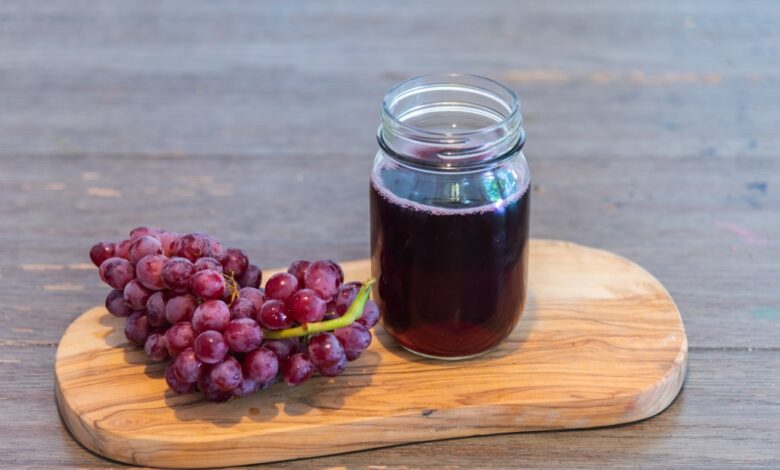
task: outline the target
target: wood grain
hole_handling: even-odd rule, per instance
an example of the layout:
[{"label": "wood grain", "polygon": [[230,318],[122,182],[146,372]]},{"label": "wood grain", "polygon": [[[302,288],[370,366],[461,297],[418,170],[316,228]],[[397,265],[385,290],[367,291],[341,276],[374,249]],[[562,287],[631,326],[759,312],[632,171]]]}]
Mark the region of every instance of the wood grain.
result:
[{"label": "wood grain", "polygon": [[[371,348],[342,375],[334,379],[317,378],[295,389],[277,385],[255,396],[222,404],[207,403],[200,395],[173,396],[161,376],[163,365],[147,362],[143,352],[126,344],[121,320],[110,317],[102,306],[89,310],[68,328],[58,348],[56,365],[57,399],[65,422],[80,443],[104,456],[127,463],[171,467],[202,467],[263,462],[322,455],[411,442],[510,432],[596,427],[639,420],[656,414],[670,405],[683,383],[687,361],[687,338],[678,310],[662,285],[641,267],[617,255],[565,242],[534,240],[530,247],[529,306],[516,330],[499,348],[479,358],[457,362],[426,361],[402,350],[380,329]],[[360,279],[370,276],[369,260],[344,263],[347,278]]]}]

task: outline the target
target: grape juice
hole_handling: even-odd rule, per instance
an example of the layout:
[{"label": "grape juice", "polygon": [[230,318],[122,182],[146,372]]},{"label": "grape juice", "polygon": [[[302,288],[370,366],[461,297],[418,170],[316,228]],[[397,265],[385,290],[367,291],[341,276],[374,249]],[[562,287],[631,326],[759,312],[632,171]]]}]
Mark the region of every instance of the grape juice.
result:
[{"label": "grape juice", "polygon": [[432,205],[422,205],[396,196],[373,175],[370,190],[371,218],[371,242],[373,274],[378,280],[377,292],[385,329],[405,348],[424,355],[440,358],[464,358],[490,350],[508,336],[517,323],[525,304],[528,249],[529,199],[528,185],[517,194],[499,203],[470,207],[457,204],[436,203]]}]

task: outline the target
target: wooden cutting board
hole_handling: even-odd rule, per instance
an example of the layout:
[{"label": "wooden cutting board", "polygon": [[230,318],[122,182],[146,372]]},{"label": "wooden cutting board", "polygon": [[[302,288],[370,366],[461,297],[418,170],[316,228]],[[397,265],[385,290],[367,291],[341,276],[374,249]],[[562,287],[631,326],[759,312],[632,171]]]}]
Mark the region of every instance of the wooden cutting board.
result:
[{"label": "wooden cutting board", "polygon": [[[110,459],[142,465],[173,467],[203,467],[249,464],[338,453],[413,442],[499,433],[596,427],[640,420],[657,414],[671,403],[682,386],[687,362],[687,338],[676,305],[660,282],[638,265],[612,253],[561,241],[533,240],[530,247],[529,304],[516,330],[499,348],[479,358],[457,362],[443,362],[419,358],[397,347],[379,326],[370,349],[340,376],[332,379],[316,377],[296,389],[280,383],[254,396],[219,404],[205,402],[200,394],[177,396],[166,390],[162,365],[149,362],[142,351],[128,345],[124,337],[121,320],[111,317],[102,306],[91,309],[75,320],[62,337],[56,356],[56,396],[64,421],[77,440],[91,450]],[[362,280],[370,275],[369,260],[343,263],[347,279]]]}]

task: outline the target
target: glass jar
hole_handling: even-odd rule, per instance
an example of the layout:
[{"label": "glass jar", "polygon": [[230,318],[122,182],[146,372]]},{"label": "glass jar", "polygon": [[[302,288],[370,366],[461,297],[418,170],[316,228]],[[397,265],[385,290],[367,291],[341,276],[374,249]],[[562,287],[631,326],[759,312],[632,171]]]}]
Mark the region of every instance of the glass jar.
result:
[{"label": "glass jar", "polygon": [[384,98],[378,135],[379,147],[372,170],[370,188],[371,242],[372,270],[378,281],[374,294],[383,313],[383,326],[401,346],[422,356],[445,359],[463,359],[489,351],[507,337],[516,325],[525,306],[528,250],[530,174],[522,149],[524,138],[518,97],[510,89],[490,79],[469,75],[452,74],[423,76],[405,81],[389,91]]}]

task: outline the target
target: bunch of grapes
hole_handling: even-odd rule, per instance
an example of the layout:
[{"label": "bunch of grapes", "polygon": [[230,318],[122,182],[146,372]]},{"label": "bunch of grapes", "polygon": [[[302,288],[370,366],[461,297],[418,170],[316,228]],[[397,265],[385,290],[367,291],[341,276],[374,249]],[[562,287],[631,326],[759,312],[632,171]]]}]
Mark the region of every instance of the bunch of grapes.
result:
[{"label": "bunch of grapes", "polygon": [[[292,262],[287,272],[272,275],[261,289],[262,270],[250,262],[245,252],[236,248],[224,248],[218,239],[206,233],[179,234],[140,226],[131,231],[128,238],[117,243],[99,242],[90,249],[90,258],[99,269],[100,278],[113,289],[106,298],[105,306],[112,315],[126,318],[124,330],[128,341],[143,348],[153,361],[171,360],[165,372],[166,382],[175,393],[203,392],[209,401],[222,401],[251,394],[283,379],[291,387],[306,382],[315,372],[330,377],[340,374],[348,362],[357,359],[372,341],[370,329],[379,321],[380,312],[371,299],[353,304],[359,292],[367,298],[367,291],[360,282],[345,282],[341,266],[330,260]],[[362,314],[350,308],[361,306]],[[354,316],[354,322],[340,324]]]}]

